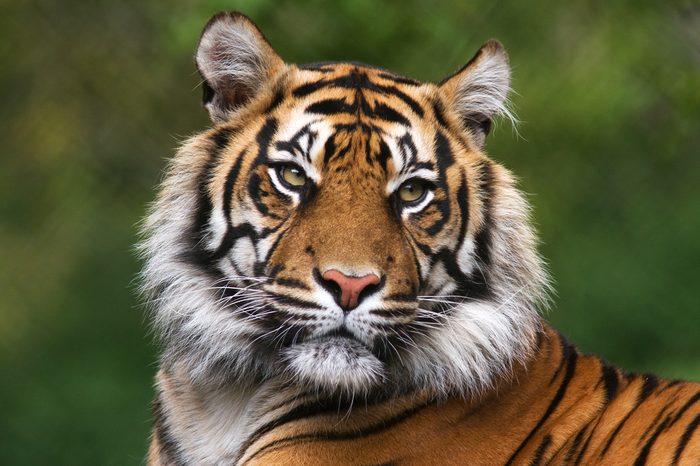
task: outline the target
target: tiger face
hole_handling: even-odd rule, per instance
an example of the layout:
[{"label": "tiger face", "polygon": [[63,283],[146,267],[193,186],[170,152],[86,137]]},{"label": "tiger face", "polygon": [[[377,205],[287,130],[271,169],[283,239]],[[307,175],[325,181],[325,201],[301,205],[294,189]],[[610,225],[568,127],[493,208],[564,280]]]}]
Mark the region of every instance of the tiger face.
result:
[{"label": "tiger face", "polygon": [[146,225],[144,282],[165,347],[164,363],[186,370],[194,383],[219,385],[281,378],[306,389],[356,396],[427,388],[441,394],[480,392],[527,354],[537,329],[536,307],[543,295],[545,278],[528,220],[528,208],[508,172],[481,151],[493,117],[508,112],[505,105],[509,82],[507,58],[500,43],[489,41],[466,66],[440,84],[422,83],[379,69],[356,63],[284,64],[251,21],[239,14],[219,14],[206,25],[195,59],[204,80],[204,102],[215,127],[187,141],[173,162]]}]

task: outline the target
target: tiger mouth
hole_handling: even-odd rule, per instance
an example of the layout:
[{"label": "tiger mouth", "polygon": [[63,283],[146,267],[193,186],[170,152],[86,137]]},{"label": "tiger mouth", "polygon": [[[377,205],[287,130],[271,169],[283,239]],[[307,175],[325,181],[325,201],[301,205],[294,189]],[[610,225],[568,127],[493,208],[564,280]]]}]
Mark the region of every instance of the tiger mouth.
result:
[{"label": "tiger mouth", "polygon": [[323,334],[308,339],[300,343],[314,346],[327,348],[334,347],[351,351],[352,352],[358,352],[370,354],[376,358],[382,360],[381,353],[378,349],[376,344],[372,344],[355,335],[343,325],[343,326]]},{"label": "tiger mouth", "polygon": [[308,340],[310,342],[329,342],[336,341],[341,342],[354,343],[370,350],[371,348],[363,341],[351,332],[343,325],[343,326],[328,332],[322,335],[314,337]]}]

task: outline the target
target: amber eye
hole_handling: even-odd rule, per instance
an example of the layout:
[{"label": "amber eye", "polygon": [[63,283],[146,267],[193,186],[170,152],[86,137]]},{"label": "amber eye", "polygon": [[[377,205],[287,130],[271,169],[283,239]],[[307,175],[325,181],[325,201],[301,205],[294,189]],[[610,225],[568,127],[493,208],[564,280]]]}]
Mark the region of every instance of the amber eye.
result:
[{"label": "amber eye", "polygon": [[290,188],[297,189],[302,187],[307,183],[307,178],[304,172],[300,167],[293,165],[282,165],[277,168],[278,173],[279,177],[286,186]]},{"label": "amber eye", "polygon": [[398,196],[401,201],[407,203],[415,203],[423,199],[427,191],[425,183],[417,179],[405,181],[399,188],[398,191]]}]

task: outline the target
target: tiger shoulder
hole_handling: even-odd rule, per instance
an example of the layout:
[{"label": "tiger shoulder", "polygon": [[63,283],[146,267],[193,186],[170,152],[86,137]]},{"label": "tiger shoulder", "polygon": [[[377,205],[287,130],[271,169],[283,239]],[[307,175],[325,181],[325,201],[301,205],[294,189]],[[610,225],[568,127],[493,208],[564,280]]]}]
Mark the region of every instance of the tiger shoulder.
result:
[{"label": "tiger shoulder", "polygon": [[700,464],[700,384],[626,373],[595,356],[583,355],[540,317],[549,289],[548,275],[538,252],[529,206],[509,171],[486,155],[483,147],[495,117],[513,118],[507,106],[511,71],[502,44],[489,40],[464,67],[438,84],[420,82],[380,68],[351,62],[327,62],[302,65],[286,64],[247,16],[237,13],[218,13],[206,25],[195,55],[212,127],[187,140],[173,158],[145,222],[140,250],[144,258],[142,285],[162,347],[153,408],[154,420],[148,459],[149,465],[341,465],[373,465]]}]

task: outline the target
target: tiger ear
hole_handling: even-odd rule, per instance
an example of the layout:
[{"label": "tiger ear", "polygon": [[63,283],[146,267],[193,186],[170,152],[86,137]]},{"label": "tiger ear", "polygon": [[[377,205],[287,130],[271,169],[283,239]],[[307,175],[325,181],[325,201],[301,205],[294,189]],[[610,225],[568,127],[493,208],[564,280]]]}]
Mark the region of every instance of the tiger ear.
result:
[{"label": "tiger ear", "polygon": [[220,12],[212,17],[204,28],[196,53],[196,65],[204,81],[203,103],[213,123],[225,121],[231,111],[248,103],[262,88],[270,80],[284,67],[284,62],[277,54],[254,23],[243,14],[235,12]]},{"label": "tiger ear", "polygon": [[485,139],[491,128],[491,123],[494,117],[502,115],[515,122],[515,117],[507,107],[507,97],[510,90],[510,70],[507,53],[501,43],[495,40],[490,40],[484,44],[470,61],[457,72],[440,83],[439,88],[444,100],[452,111],[456,113],[466,128],[472,135],[478,147],[483,147]]}]

